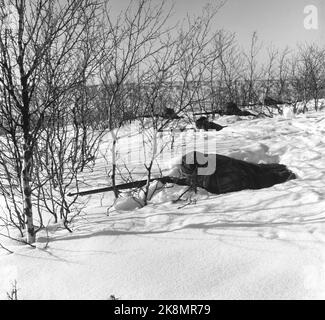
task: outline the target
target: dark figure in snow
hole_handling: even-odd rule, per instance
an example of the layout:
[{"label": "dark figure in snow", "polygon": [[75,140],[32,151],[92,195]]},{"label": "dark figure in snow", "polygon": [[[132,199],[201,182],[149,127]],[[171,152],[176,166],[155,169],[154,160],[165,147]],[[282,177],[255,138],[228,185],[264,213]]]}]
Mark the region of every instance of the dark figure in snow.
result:
[{"label": "dark figure in snow", "polygon": [[264,104],[267,106],[275,106],[279,104],[284,104],[284,102],[282,101],[276,100],[271,97],[267,96],[266,96],[264,100]]},{"label": "dark figure in snow", "polygon": [[234,102],[228,102],[222,109],[220,113],[222,115],[230,115],[247,116],[253,116],[255,115],[246,110],[242,110],[238,108],[237,104]]},{"label": "dark figure in snow", "polygon": [[181,171],[182,177],[186,180],[188,185],[195,188],[199,187],[203,188],[212,193],[219,194],[247,189],[256,189],[267,188],[279,183],[283,183],[291,179],[295,179],[296,175],[284,165],[280,164],[257,164],[231,158],[226,156],[215,154],[204,155],[196,150],[187,154],[182,157]]},{"label": "dark figure in snow", "polygon": [[204,129],[206,131],[210,130],[214,130],[218,131],[222,130],[225,126],[222,126],[213,122],[209,122],[207,118],[205,117],[201,117],[195,122],[197,130],[198,129]]},{"label": "dark figure in snow", "polygon": [[[211,154],[205,155],[197,151],[192,151],[182,157],[182,161],[180,167],[180,177],[167,176],[158,178],[153,178],[149,181],[159,181],[163,183],[171,183],[188,187],[195,190],[199,187],[203,188],[212,193],[216,194],[220,194],[248,189],[258,189],[267,188],[277,184],[283,183],[291,179],[295,179],[297,176],[284,165],[280,164],[257,164],[244,161],[217,154]],[[120,190],[135,188],[140,188],[148,183],[145,179],[115,186]],[[111,186],[98,189],[88,190],[80,192],[70,193],[67,196],[82,195],[87,195],[102,192],[111,191],[115,188]]]},{"label": "dark figure in snow", "polygon": [[166,107],[163,112],[163,118],[168,119],[180,119],[181,117],[177,115],[175,111],[173,110],[175,109],[169,108]]}]

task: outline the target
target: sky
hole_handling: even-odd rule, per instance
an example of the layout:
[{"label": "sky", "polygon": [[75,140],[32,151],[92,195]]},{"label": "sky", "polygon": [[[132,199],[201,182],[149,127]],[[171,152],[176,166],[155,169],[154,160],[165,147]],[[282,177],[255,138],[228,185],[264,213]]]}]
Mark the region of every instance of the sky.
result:
[{"label": "sky", "polygon": [[[215,27],[225,29],[237,33],[239,42],[243,45],[249,43],[252,33],[256,30],[259,37],[265,44],[272,43],[277,47],[293,46],[298,42],[313,42],[325,44],[325,0],[231,0],[227,0],[225,4],[220,10],[216,18]],[[180,17],[187,11],[191,14],[200,12],[200,9],[204,4],[217,2],[215,0],[175,0],[175,5],[176,15]],[[304,21],[307,14],[304,13],[304,8],[309,5],[313,5],[317,8],[318,14],[318,29],[307,30],[304,26]]]},{"label": "sky", "polygon": [[[223,29],[237,34],[237,41],[244,49],[248,50],[253,32],[256,31],[260,42],[265,49],[271,45],[276,48],[283,49],[287,46],[293,48],[299,43],[316,43],[322,46],[325,45],[325,0],[225,0],[226,2],[219,11],[213,22],[212,28],[219,29]],[[174,3],[174,13],[170,20],[170,24],[174,23],[178,20],[185,18],[187,14],[192,15],[199,15],[203,7],[209,3],[215,4],[223,0],[165,0],[169,3]],[[314,5],[317,10],[318,25],[316,29],[307,30],[304,26],[304,20],[308,14],[304,13],[305,6]],[[130,0],[105,0],[109,1],[112,13],[117,15],[120,11],[127,7]],[[262,57],[266,54],[266,50],[262,51]],[[151,0],[154,2],[161,2],[161,0]]]},{"label": "sky", "polygon": [[[248,47],[253,32],[256,31],[259,39],[266,46],[272,44],[277,48],[294,47],[297,43],[312,42],[320,44],[325,44],[325,0],[227,0],[216,16],[213,27],[217,29],[224,29],[232,32],[236,32],[238,41],[244,48]],[[185,17],[187,13],[191,15],[200,13],[202,7],[209,3],[216,3],[217,0],[174,0],[175,6],[173,19],[177,19]],[[318,30],[307,30],[304,26],[304,21],[307,14],[304,13],[304,8],[309,5],[313,5],[317,8]],[[128,3],[128,0],[111,0],[111,5],[115,8],[121,8]]]},{"label": "sky", "polygon": [[[277,47],[282,47],[286,45],[293,46],[298,42],[311,41],[320,42],[322,30],[320,14],[322,14],[322,9],[325,9],[324,0],[274,0],[270,1],[266,0],[229,0],[221,10],[217,22],[217,26],[236,32],[241,43],[249,42],[252,33],[256,30],[261,40],[266,43],[272,43]],[[318,30],[307,30],[304,26],[304,20],[306,16],[304,13],[304,6],[314,4],[318,10]],[[322,16],[325,18],[325,11]]]}]

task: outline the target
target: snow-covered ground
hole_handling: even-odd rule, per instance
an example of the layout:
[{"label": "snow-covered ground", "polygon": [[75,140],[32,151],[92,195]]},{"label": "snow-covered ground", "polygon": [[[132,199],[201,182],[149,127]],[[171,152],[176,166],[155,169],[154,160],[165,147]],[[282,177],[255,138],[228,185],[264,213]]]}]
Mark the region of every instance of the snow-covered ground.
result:
[{"label": "snow-covered ground", "polygon": [[[0,239],[15,254],[7,254],[4,250],[0,251],[0,298],[5,299],[13,281],[17,281],[19,299],[108,299],[112,294],[122,299],[325,299],[325,178],[325,111],[319,111],[295,116],[287,110],[284,115],[273,118],[246,119],[233,116],[218,118],[215,122],[229,126],[221,131],[195,134],[191,131],[176,133],[173,151],[166,148],[159,160],[159,167],[165,174],[183,152],[195,148],[253,162],[283,163],[298,175],[297,179],[262,190],[247,190],[214,196],[202,190],[182,201],[173,201],[184,191],[184,187],[165,188],[153,196],[149,204],[142,208],[135,208],[129,198],[120,201],[112,208],[113,198],[112,193],[97,194],[90,197],[84,212],[74,221],[72,235],[58,225],[50,225],[47,232],[43,231],[38,235],[37,250]],[[119,157],[141,178],[144,172],[141,141],[136,134],[121,133],[122,138],[118,142]],[[106,171],[107,163],[102,159],[98,159],[95,172],[85,178],[89,184],[95,187],[107,184]],[[110,143],[103,141],[102,154]]]}]

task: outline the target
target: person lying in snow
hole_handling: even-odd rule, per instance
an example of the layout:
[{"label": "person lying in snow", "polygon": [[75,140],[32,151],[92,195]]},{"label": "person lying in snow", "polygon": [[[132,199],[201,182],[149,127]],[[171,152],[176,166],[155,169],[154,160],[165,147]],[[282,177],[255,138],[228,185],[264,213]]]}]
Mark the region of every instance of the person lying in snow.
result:
[{"label": "person lying in snow", "polygon": [[180,168],[180,177],[185,178],[189,186],[197,187],[201,187],[212,193],[219,194],[247,189],[258,189],[267,188],[277,184],[285,182],[291,179],[295,179],[296,175],[283,164],[257,164],[244,161],[217,154],[210,154],[206,155],[197,151],[193,151],[183,156]]},{"label": "person lying in snow", "polygon": [[238,108],[237,104],[234,102],[229,102],[225,104],[218,113],[221,115],[229,115],[248,116],[256,116],[250,112],[246,110],[242,110]]},{"label": "person lying in snow", "polygon": [[207,118],[205,117],[201,117],[195,122],[197,130],[198,129],[203,129],[206,131],[210,130],[214,130],[219,131],[226,127],[227,126],[222,126],[213,122],[209,122]]},{"label": "person lying in snow", "polygon": [[[279,183],[283,183],[291,179],[295,179],[296,175],[284,165],[275,163],[269,164],[257,164],[217,154],[205,154],[197,151],[193,151],[183,156],[169,173],[166,177],[152,178],[147,195],[142,189],[139,193],[138,197],[122,198],[117,199],[115,206],[116,209],[125,210],[130,210],[144,206],[146,197],[148,202],[156,194],[163,189],[166,183],[171,183],[183,186],[187,186],[195,192],[199,186],[211,193],[220,194],[248,189],[258,189],[267,188]],[[117,190],[140,188],[147,184],[147,180],[141,180],[115,186]],[[68,194],[68,196],[81,195],[85,195],[115,190],[112,186],[104,188],[97,189]]]},{"label": "person lying in snow", "polygon": [[[283,183],[291,179],[295,179],[296,175],[284,165],[275,163],[269,164],[257,164],[244,161],[217,154],[210,154],[206,155],[197,151],[193,151],[181,157],[181,162],[170,172],[168,176],[160,178],[150,184],[147,200],[149,201],[152,197],[163,189],[165,183],[173,183],[184,186],[189,186],[189,189],[196,191],[198,187],[202,188],[211,193],[220,194],[248,189],[258,189],[267,188],[279,183]],[[126,200],[118,200],[115,205],[115,209],[122,210],[131,210],[137,207],[142,207],[144,204],[144,192],[140,192],[139,197]]]}]

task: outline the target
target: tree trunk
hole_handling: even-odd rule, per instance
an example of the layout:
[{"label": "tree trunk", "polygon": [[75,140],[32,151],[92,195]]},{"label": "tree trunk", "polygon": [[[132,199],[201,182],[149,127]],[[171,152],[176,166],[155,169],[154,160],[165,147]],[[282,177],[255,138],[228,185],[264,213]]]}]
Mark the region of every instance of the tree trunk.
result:
[{"label": "tree trunk", "polygon": [[116,152],[117,136],[114,131],[116,129],[111,128],[110,131],[112,138],[113,139],[111,152],[112,154],[112,173],[111,177],[112,185],[114,189],[114,195],[116,199],[119,197],[119,192],[116,187],[116,168],[117,170],[116,163]]},{"label": "tree trunk", "polygon": [[24,146],[24,151],[22,171],[22,175],[23,197],[23,207],[24,211],[25,221],[27,232],[27,242],[31,244],[35,242],[35,233],[33,221],[32,207],[31,196],[31,189],[30,182],[31,178],[32,160],[32,154],[31,147],[26,144]]}]

